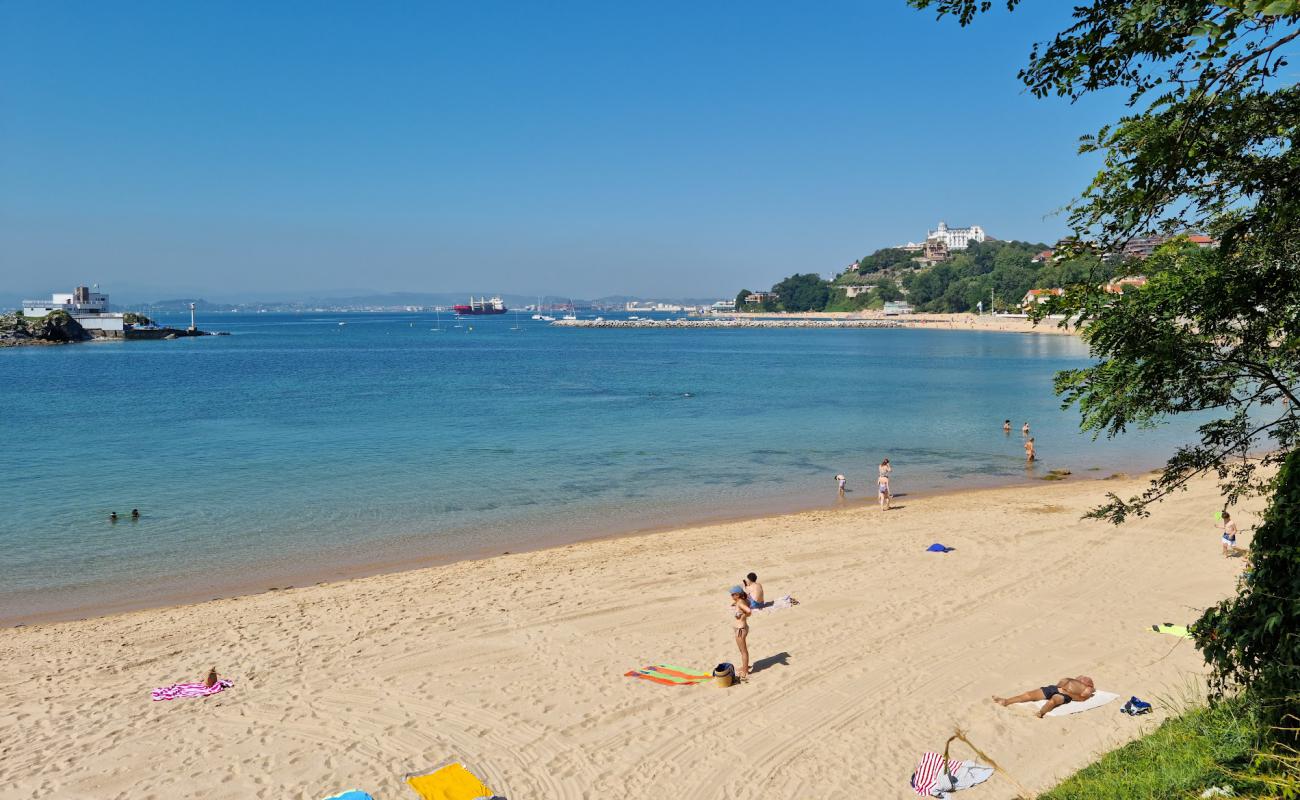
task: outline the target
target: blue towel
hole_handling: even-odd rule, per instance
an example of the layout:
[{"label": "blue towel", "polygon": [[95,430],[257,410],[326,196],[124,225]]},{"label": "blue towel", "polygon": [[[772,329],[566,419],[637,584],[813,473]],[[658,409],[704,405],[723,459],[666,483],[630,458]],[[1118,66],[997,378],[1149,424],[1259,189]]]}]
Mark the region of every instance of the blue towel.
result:
[{"label": "blue towel", "polygon": [[375,800],[370,794],[357,790],[353,790],[328,798],[324,800]]},{"label": "blue towel", "polygon": [[934,543],[927,548],[927,552],[937,552],[946,553],[956,549],[939,543]]}]

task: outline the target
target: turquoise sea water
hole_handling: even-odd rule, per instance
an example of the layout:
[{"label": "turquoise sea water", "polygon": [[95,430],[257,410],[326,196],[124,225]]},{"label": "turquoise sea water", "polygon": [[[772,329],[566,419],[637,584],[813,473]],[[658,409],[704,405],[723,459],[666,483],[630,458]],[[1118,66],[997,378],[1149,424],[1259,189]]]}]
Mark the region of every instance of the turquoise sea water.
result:
[{"label": "turquoise sea water", "polygon": [[[557,541],[699,520],[835,503],[834,473],[848,475],[852,499],[871,500],[876,465],[884,455],[893,460],[895,491],[910,494],[1023,481],[1060,467],[1082,476],[1156,466],[1183,436],[1172,427],[1096,443],[1077,432],[1077,413],[1062,410],[1050,387],[1054,371],[1087,363],[1085,347],[1071,337],[912,330],[569,330],[511,315],[462,321],[426,314],[221,315],[202,326],[232,332],[229,337],[0,350],[0,393],[7,464],[0,497],[0,619],[11,621],[189,599],[417,563],[534,547]],[[1029,420],[1043,460],[1026,471],[1019,425]],[[1016,433],[1000,431],[1009,416]],[[139,507],[140,522],[124,518]]]}]

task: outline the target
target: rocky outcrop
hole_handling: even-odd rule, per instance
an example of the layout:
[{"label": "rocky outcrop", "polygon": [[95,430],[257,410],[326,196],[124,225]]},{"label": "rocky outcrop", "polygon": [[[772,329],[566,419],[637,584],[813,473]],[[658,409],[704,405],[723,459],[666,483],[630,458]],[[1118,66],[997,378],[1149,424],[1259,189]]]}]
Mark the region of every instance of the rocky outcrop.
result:
[{"label": "rocky outcrop", "polygon": [[57,344],[86,341],[93,337],[78,322],[65,312],[56,311],[43,318],[31,319],[15,314],[0,315],[0,346]]}]

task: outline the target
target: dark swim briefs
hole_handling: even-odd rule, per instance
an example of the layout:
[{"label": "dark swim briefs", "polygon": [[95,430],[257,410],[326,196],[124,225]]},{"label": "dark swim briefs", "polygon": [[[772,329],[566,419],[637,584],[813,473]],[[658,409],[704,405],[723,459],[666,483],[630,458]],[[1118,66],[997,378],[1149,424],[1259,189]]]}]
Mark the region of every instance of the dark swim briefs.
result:
[{"label": "dark swim briefs", "polygon": [[1046,686],[1040,688],[1044,695],[1044,699],[1050,701],[1052,697],[1059,694],[1064,698],[1063,704],[1072,702],[1072,698],[1063,692],[1056,686]]}]

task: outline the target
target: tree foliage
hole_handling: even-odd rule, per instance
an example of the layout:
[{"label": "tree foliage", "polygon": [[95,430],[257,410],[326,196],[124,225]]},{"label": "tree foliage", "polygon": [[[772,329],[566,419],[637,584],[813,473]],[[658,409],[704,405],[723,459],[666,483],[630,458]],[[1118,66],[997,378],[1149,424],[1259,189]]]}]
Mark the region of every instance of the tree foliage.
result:
[{"label": "tree foliage", "polygon": [[918,310],[946,313],[973,311],[981,301],[988,307],[991,293],[996,296],[999,308],[1017,308],[1028,289],[1061,286],[1056,280],[1063,272],[1050,260],[1035,262],[1034,257],[1047,248],[1045,244],[1016,241],[987,241],[980,243],[972,243],[964,250],[956,251],[949,260],[927,269],[905,274],[902,281],[910,294],[908,299]]},{"label": "tree foliage", "polygon": [[[1300,604],[1300,495],[1300,452],[1292,452],[1279,471],[1276,490],[1263,521],[1254,532],[1249,578],[1243,581],[1238,594],[1208,609],[1190,628],[1197,646],[1214,669],[1218,689],[1223,690],[1234,684],[1250,686],[1269,703],[1270,717],[1280,720],[1300,707]],[[1296,727],[1293,719],[1288,728]]]},{"label": "tree foliage", "polygon": [[[1218,248],[1200,251],[1175,242],[1147,262],[1150,284],[1117,300],[1086,280],[1050,309],[1078,317],[1097,364],[1061,375],[1057,385],[1067,403],[1079,405],[1085,429],[1111,435],[1187,412],[1202,415],[1196,441],[1176,451],[1146,492],[1127,500],[1114,496],[1094,513],[1118,523],[1205,473],[1217,474],[1227,502],[1275,489],[1266,466],[1286,462],[1268,516],[1251,544],[1254,562],[1270,565],[1233,600],[1210,612],[1196,631],[1220,688],[1235,682],[1296,694],[1296,501],[1297,389],[1300,385],[1300,252],[1295,233],[1300,220],[1300,91],[1287,68],[1287,53],[1300,38],[1300,0],[1081,0],[1072,10],[1073,24],[1046,43],[1034,46],[1019,76],[1032,95],[1077,99],[1099,91],[1124,91],[1131,112],[1081,140],[1081,152],[1102,155],[1102,166],[1068,212],[1076,236],[1098,254],[1117,253],[1135,234],[1201,230],[1220,240]],[[966,24],[993,5],[987,0],[908,0]],[[1117,268],[1103,257],[1095,262],[1102,272]]]},{"label": "tree foliage", "polygon": [[813,272],[793,275],[772,286],[772,291],[778,295],[778,301],[782,310],[794,312],[820,311],[826,309],[831,293],[829,283]]},{"label": "tree foliage", "polygon": [[897,248],[883,248],[858,260],[855,270],[862,275],[874,274],[881,271],[912,267],[916,254]]}]

